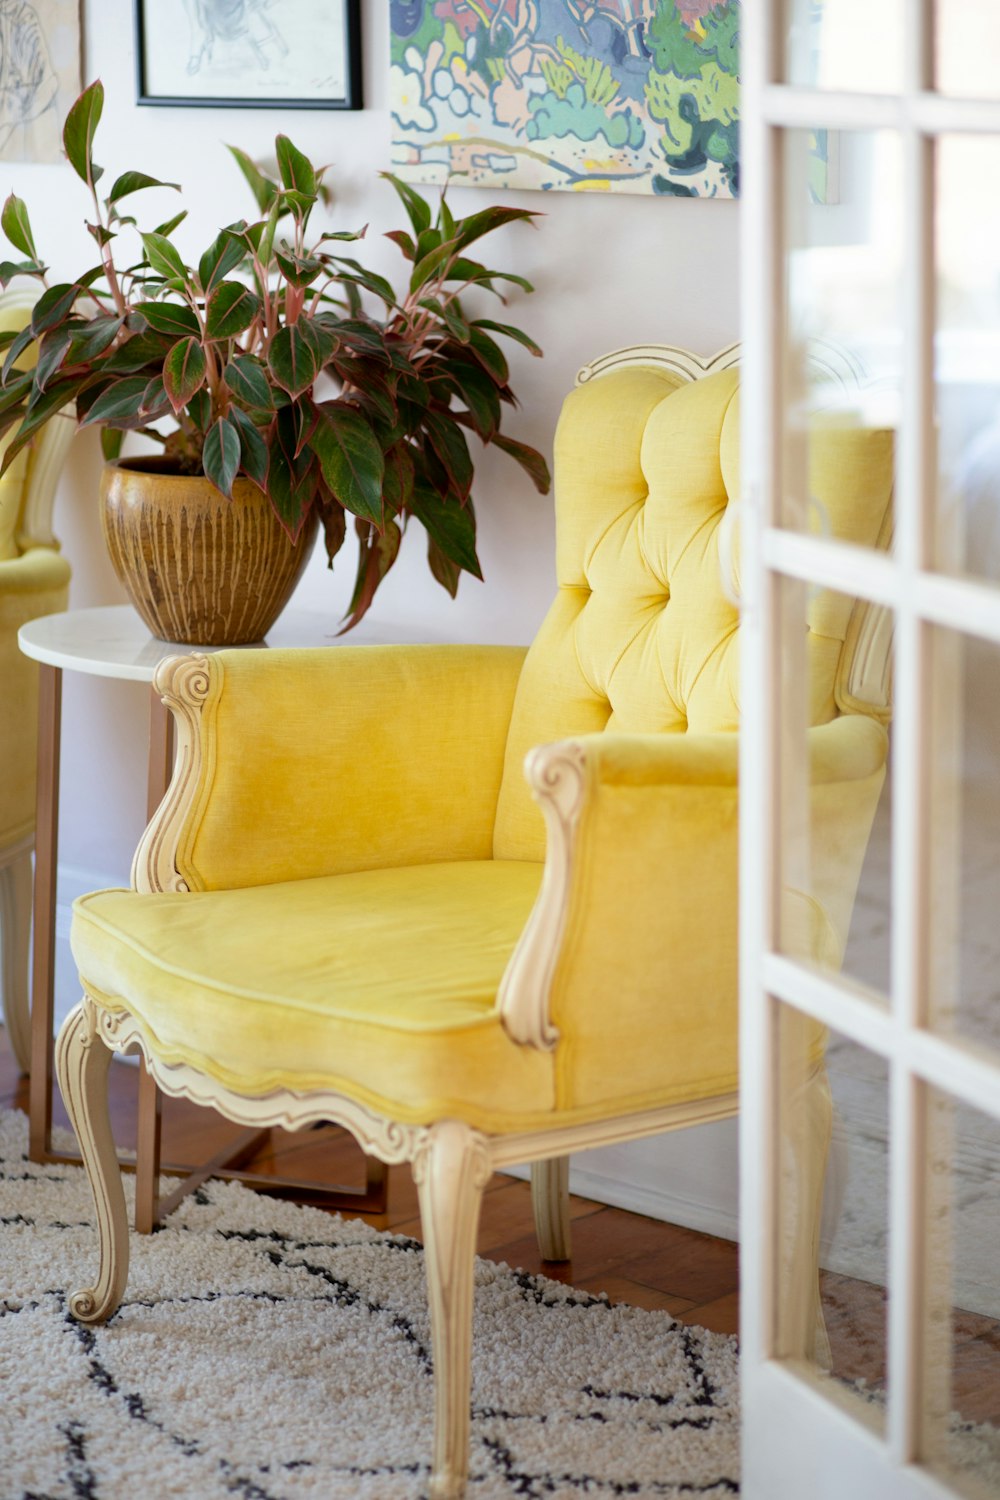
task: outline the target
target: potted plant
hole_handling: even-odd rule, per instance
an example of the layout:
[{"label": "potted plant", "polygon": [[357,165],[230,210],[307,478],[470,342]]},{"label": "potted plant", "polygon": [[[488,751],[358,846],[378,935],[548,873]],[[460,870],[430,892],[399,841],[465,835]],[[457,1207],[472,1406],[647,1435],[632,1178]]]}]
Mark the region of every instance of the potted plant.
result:
[{"label": "potted plant", "polygon": [[[191,267],[171,238],[184,212],[144,233],[126,209],[134,193],[167,185],[140,171],[124,171],[102,198],[92,149],[104,99],[99,80],[86,89],[67,116],[63,137],[67,158],[90,192],[98,265],[74,280],[50,285],[23,202],[12,194],[3,206],[0,225],[23,260],[0,264],[0,283],[25,275],[43,284],[30,325],[20,335],[0,335],[0,434],[15,428],[4,455],[4,468],[53,413],[73,402],[80,426],[99,426],[106,459],[105,528],[113,560],[137,608],[156,635],[195,643],[218,644],[260,639],[293,589],[320,524],[331,566],[352,519],[360,543],[357,576],[344,630],[363,618],[413,519],[424,527],[432,575],[454,596],[462,570],[479,577],[469,434],[510,454],[544,494],[550,479],[542,455],[500,431],[505,406],[516,405],[498,335],[541,353],[520,329],[471,313],[472,292],[532,287],[520,276],[489,269],[472,256],[472,246],[498,226],[536,216],[518,208],[490,207],[457,219],[443,197],[435,215],[414,188],[388,175],[410,224],[389,234],[408,265],[402,293],[347,251],[366,231],[308,233],[316,203],[329,200],[323,175],[283,134],[276,139],[277,175],[273,177],[237,148],[230,148],[256,200],[258,217],[224,226]],[[141,432],[163,445],[160,457],[116,462],[125,432]],[[186,604],[179,597],[199,558],[209,565]],[[30,344],[38,345],[33,369],[21,368]]]}]

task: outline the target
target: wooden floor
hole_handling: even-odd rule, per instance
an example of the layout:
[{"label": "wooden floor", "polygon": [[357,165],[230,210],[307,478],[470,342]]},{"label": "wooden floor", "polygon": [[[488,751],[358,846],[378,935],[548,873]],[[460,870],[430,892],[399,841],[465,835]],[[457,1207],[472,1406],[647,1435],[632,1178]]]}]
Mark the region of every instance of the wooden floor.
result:
[{"label": "wooden floor", "polygon": [[[739,1322],[739,1256],[735,1244],[581,1198],[571,1198],[573,1259],[565,1263],[542,1262],[535,1242],[528,1184],[495,1174],[485,1193],[478,1242],[479,1254],[640,1307],[665,1310],[676,1318],[722,1333],[736,1334]],[[880,1387],[885,1381],[886,1311],[884,1291],[867,1283],[823,1273],[823,1300],[836,1374]],[[954,1361],[954,1405],[967,1420],[1000,1424],[1000,1323],[957,1310],[953,1319]],[[275,1129],[268,1144],[249,1164],[255,1172],[326,1183],[363,1182],[363,1158],[351,1139],[332,1126],[292,1134]],[[240,1133],[240,1128],[184,1100],[164,1099],[163,1157],[167,1162],[202,1163]],[[376,1228],[421,1238],[416,1195],[408,1167],[391,1168],[387,1212],[359,1215]],[[122,1147],[134,1147],[137,1068],[116,1059],[111,1068],[110,1098],[115,1136]],[[0,1107],[27,1109],[27,1079],[19,1078],[3,1033],[0,1029]],[[54,1119],[67,1123],[57,1096]]]}]

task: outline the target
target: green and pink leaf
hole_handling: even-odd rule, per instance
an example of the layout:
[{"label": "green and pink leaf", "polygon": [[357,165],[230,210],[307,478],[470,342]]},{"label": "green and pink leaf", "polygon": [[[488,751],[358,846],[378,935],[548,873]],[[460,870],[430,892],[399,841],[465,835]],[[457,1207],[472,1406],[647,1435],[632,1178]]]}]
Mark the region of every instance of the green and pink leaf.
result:
[{"label": "green and pink leaf", "polygon": [[207,363],[204,350],[198,338],[191,336],[179,340],[170,351],[165,361],[163,369],[164,387],[175,413],[180,413],[204,384],[207,372]]},{"label": "green and pink leaf", "polygon": [[314,382],[321,367],[319,355],[315,342],[296,325],[282,327],[272,340],[268,357],[268,366],[275,381],[294,398],[306,391]]},{"label": "green and pink leaf", "polygon": [[227,417],[219,417],[205,436],[202,459],[205,474],[216,488],[228,498],[232,499],[232,486],[239,468],[242,448],[240,434],[236,425]]},{"label": "green and pink leaf", "polygon": [[470,503],[463,505],[452,499],[443,498],[429,486],[417,484],[410,505],[411,512],[422,524],[430,537],[443,554],[460,568],[481,579],[482,573],[476,550],[476,527],[474,511]]},{"label": "green and pink leaf", "polygon": [[242,283],[234,281],[223,281],[210,293],[206,306],[205,336],[211,340],[222,340],[235,337],[251,324],[262,308],[259,297]]},{"label": "green and pink leaf", "polygon": [[385,466],[383,450],[366,418],[354,407],[343,401],[322,402],[317,408],[318,420],[310,439],[310,446],[318,457],[326,485],[344,508],[378,526],[382,525],[383,509],[382,488]]},{"label": "green and pink leaf", "polygon": [[104,92],[101,80],[96,80],[83,91],[70,110],[65,123],[63,133],[63,142],[67,157],[79,177],[90,186],[97,181],[102,169],[94,167],[92,154],[94,137],[103,111]]}]

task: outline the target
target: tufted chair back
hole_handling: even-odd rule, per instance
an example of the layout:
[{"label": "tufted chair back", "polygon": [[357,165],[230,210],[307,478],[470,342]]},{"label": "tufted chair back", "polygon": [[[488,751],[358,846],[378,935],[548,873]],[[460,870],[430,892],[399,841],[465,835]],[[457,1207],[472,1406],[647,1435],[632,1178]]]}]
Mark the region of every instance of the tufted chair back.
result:
[{"label": "tufted chair back", "polygon": [[[545,830],[525,784],[522,762],[530,747],[560,737],[609,729],[625,733],[734,732],[739,723],[738,611],[721,586],[719,530],[728,506],[739,494],[739,374],[729,368],[693,381],[666,367],[629,365],[578,386],[565,401],[554,442],[558,594],[526,658],[515,701],[495,825],[494,854],[502,859],[541,860]],[[888,541],[893,473],[892,433],[838,422],[817,421],[810,434],[810,489],[834,536],[873,547]],[[818,593],[809,606],[810,723],[824,723],[846,710],[886,717],[888,700],[877,670],[872,679],[871,644],[880,622],[847,596]],[[867,678],[859,682],[858,669],[867,662]]]}]

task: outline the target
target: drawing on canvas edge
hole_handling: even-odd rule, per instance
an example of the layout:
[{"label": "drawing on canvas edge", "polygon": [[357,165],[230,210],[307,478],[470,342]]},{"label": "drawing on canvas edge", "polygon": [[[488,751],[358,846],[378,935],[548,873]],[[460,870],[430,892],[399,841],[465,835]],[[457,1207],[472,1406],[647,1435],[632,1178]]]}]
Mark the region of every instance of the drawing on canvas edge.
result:
[{"label": "drawing on canvas edge", "polygon": [[62,159],[61,127],[63,118],[80,92],[79,53],[79,24],[76,0],[0,0],[0,158],[7,160],[53,162]]},{"label": "drawing on canvas edge", "polygon": [[468,185],[588,191],[619,191],[691,197],[736,197],[739,190],[739,0],[390,0],[392,42],[391,87],[394,171],[418,182],[442,182],[451,174]]}]

